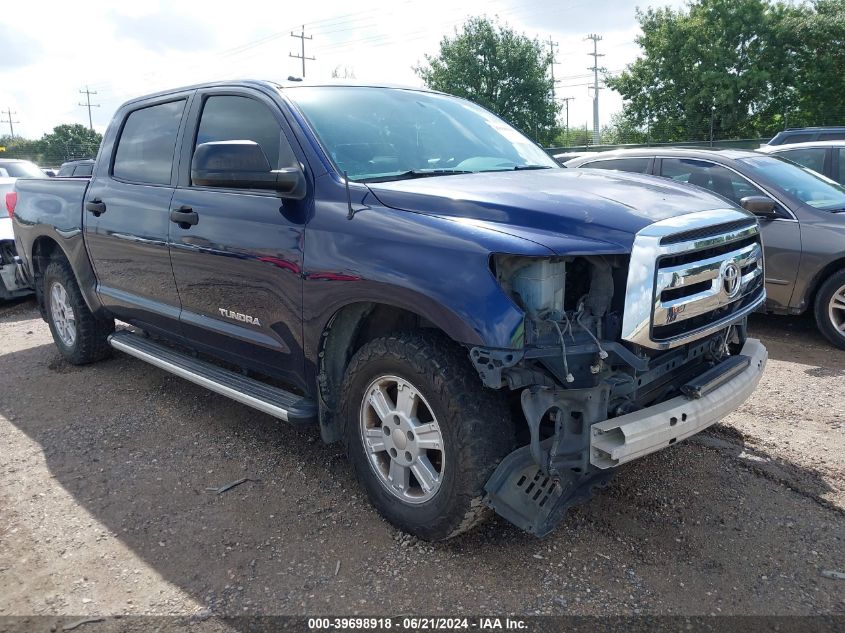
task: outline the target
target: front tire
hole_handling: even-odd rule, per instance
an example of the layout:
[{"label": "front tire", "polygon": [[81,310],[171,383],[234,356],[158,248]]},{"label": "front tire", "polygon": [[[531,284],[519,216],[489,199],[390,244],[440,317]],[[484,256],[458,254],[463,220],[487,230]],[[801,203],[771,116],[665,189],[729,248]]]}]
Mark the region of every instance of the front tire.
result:
[{"label": "front tire", "polygon": [[444,337],[404,332],[368,342],[355,354],[347,369],[341,393],[341,415],[345,425],[345,440],[349,457],[358,478],[376,509],[389,521],[401,529],[426,540],[443,540],[469,530],[489,513],[482,501],[484,485],[501,459],[514,448],[514,431],[504,395],[482,387],[465,350]]},{"label": "front tire", "polygon": [[43,278],[43,297],[46,317],[55,343],[66,360],[75,365],[87,364],[107,357],[111,351],[107,341],[108,336],[114,332],[115,326],[113,319],[96,317],[90,310],[84,300],[69,263],[64,259],[54,259],[46,268]]},{"label": "front tire", "polygon": [[822,284],[817,293],[814,308],[816,321],[819,329],[826,338],[834,345],[845,350],[845,270],[840,270],[832,275]]}]

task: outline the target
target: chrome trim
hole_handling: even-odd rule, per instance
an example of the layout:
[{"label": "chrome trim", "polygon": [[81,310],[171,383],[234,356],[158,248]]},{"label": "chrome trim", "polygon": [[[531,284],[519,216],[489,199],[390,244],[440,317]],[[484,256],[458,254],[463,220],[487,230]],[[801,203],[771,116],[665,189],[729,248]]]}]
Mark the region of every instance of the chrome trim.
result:
[{"label": "chrome trim", "polygon": [[[679,233],[753,217],[747,212],[737,209],[715,209],[668,218],[647,226],[637,233],[633,243],[628,275],[621,336],[624,340],[653,349],[669,349],[706,336],[741,319],[758,308],[765,300],[765,289],[761,291],[759,297],[741,310],[702,327],[668,339],[652,340],[651,333],[655,313],[664,319],[659,325],[668,324],[667,315],[673,307],[672,302],[660,302],[660,293],[667,288],[696,282],[683,280],[678,283],[670,277],[662,276],[658,279],[658,272],[681,270],[693,279],[706,281],[713,265],[718,262],[720,272],[724,262],[749,259],[752,254],[760,253],[759,245],[751,245],[731,253],[658,271],[658,261],[663,257],[696,251],[744,239],[759,234],[759,227],[755,225],[702,238],[666,245],[659,244],[663,238]],[[716,308],[733,300],[724,301],[721,291],[715,289],[716,281],[710,291],[676,300],[676,305],[683,305],[686,319],[708,310],[695,311],[693,298],[697,297]],[[752,270],[743,277],[744,288],[765,272],[758,267],[759,274]],[[675,310],[675,322],[679,311]]]},{"label": "chrome trim", "polygon": [[163,359],[134,347],[114,336],[109,336],[108,342],[112,347],[171,373],[250,407],[268,414],[284,421],[288,421],[288,410],[282,408],[260,399],[256,398],[220,383],[198,375],[184,368],[171,363]]},{"label": "chrome trim", "polygon": [[[749,285],[762,275],[762,269],[759,265],[741,277],[732,297],[725,287],[727,270],[731,262],[741,269],[762,260],[762,249],[759,243],[753,243],[733,252],[686,264],[665,268],[658,268],[655,292],[655,304],[653,316],[653,326],[663,326],[695,317],[710,311],[730,304],[742,298]],[[710,281],[710,287],[691,295],[666,301],[661,300],[661,294],[665,291]]]}]

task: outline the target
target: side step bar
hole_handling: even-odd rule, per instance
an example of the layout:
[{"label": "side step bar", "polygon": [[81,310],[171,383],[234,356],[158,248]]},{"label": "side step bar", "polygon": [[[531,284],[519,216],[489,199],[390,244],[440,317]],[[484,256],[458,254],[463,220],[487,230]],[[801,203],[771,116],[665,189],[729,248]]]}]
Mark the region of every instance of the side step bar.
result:
[{"label": "side step bar", "polygon": [[112,347],[187,380],[253,408],[296,425],[317,423],[317,408],[315,403],[309,399],[266,384],[256,380],[177,351],[128,330],[121,330],[109,336],[108,341]]}]

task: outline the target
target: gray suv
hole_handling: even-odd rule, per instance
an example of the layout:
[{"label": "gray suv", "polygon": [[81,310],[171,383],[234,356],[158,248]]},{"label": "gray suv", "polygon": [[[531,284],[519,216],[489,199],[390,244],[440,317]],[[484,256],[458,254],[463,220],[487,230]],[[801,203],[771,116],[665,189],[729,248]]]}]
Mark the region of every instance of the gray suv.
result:
[{"label": "gray suv", "polygon": [[765,275],[768,311],[783,314],[799,314],[812,309],[821,332],[836,346],[845,349],[845,189],[810,170],[784,159],[751,151],[649,148],[596,153],[567,162],[567,168],[597,168],[655,175],[705,188],[759,216],[765,252]]}]

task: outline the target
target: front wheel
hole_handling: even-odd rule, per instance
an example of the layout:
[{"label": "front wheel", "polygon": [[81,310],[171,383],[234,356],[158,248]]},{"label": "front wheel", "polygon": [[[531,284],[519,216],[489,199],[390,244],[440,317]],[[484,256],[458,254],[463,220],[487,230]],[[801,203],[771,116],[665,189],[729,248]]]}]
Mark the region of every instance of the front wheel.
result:
[{"label": "front wheel", "polygon": [[345,425],[347,450],[353,466],[372,503],[383,516],[402,530],[428,540],[442,540],[466,531],[482,520],[487,512],[482,500],[483,486],[501,459],[513,449],[514,433],[506,401],[501,394],[483,387],[470,363],[466,351],[444,337],[407,333],[373,340],[358,351],[348,366],[342,390],[341,412]]},{"label": "front wheel", "polygon": [[819,329],[832,344],[845,350],[845,270],[840,270],[827,279],[820,287],[816,296],[815,305],[815,316]]},{"label": "front wheel", "polygon": [[43,278],[43,298],[47,320],[55,343],[66,360],[73,364],[79,365],[88,363],[104,358],[111,352],[106,338],[114,331],[114,320],[97,317],[89,309],[83,298],[69,263],[63,259],[54,259],[46,268]]}]

